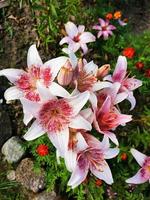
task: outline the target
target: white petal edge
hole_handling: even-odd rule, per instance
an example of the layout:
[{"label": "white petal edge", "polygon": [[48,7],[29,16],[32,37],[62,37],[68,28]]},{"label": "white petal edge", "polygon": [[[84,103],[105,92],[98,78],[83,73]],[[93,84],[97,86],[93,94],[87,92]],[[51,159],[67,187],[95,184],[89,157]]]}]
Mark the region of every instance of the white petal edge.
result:
[{"label": "white petal edge", "polygon": [[136,160],[141,167],[144,163],[146,161],[144,160],[148,157],[146,155],[133,148],[132,147],[131,152],[133,156]]},{"label": "white petal edge", "polygon": [[25,140],[30,141],[36,139],[41,136],[45,134],[45,132],[41,126],[39,125],[37,121],[34,121],[34,122],[31,126],[27,132],[23,137]]},{"label": "white petal edge", "polygon": [[71,124],[70,122],[69,127],[76,129],[78,129],[91,130],[92,128],[91,124],[85,119],[80,115],[78,114],[73,120],[72,118]]},{"label": "white petal edge", "polygon": [[4,96],[7,102],[12,101],[10,100],[21,99],[19,98],[23,97],[23,93],[15,86],[9,88],[5,91]]}]

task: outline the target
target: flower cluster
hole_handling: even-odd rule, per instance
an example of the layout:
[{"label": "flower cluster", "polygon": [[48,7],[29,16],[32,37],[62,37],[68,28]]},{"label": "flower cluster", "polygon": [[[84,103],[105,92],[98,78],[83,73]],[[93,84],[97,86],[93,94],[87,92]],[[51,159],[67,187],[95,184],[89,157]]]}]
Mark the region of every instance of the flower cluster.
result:
[{"label": "flower cluster", "polygon": [[[20,99],[23,107],[24,117],[23,121],[27,125],[34,118],[34,122],[23,137],[28,141],[36,139],[46,133],[56,149],[57,160],[59,163],[59,157],[64,158],[67,169],[72,173],[68,185],[75,188],[85,180],[89,171],[99,179],[104,181],[108,184],[114,183],[111,171],[105,159],[114,158],[119,152],[119,143],[114,131],[119,125],[123,126],[132,120],[132,115],[122,114],[118,104],[126,99],[131,103],[130,111],[135,107],[136,101],[132,91],[142,85],[141,81],[133,77],[129,78],[127,71],[127,62],[125,56],[119,56],[113,75],[109,74],[110,69],[110,65],[104,65],[99,68],[93,61],[89,62],[82,58],[77,58],[73,52],[68,50],[68,56],[62,56],[55,58],[43,63],[34,44],[28,49],[27,62],[28,67],[25,71],[20,69],[5,69],[0,71],[0,76],[6,76],[10,82],[14,85],[5,91],[5,97],[7,101]],[[75,41],[83,47],[85,37],[93,37],[88,32],[83,34],[84,28],[79,26],[77,30],[74,25],[69,22],[66,26],[67,32],[71,31],[71,35],[72,39],[76,37]],[[149,172],[149,160],[147,159],[142,166],[141,174],[147,179]],[[44,145],[39,145],[36,150],[39,155],[43,156],[48,154],[48,147]],[[94,128],[100,136],[104,138],[100,141],[91,133]],[[110,148],[110,140],[117,146],[114,148]],[[70,40],[67,36],[61,43]],[[71,41],[73,49],[75,48],[75,43]]]}]

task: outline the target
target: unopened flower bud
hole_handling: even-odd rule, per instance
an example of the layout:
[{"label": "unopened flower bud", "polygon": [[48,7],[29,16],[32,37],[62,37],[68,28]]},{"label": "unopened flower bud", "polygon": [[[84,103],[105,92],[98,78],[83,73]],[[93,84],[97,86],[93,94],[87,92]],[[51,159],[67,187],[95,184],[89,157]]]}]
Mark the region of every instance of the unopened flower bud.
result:
[{"label": "unopened flower bud", "polygon": [[66,63],[60,70],[57,77],[58,83],[63,86],[66,86],[70,84],[72,80],[73,76],[73,70],[70,62],[68,60]]},{"label": "unopened flower bud", "polygon": [[108,64],[104,64],[106,65],[103,65],[98,69],[97,74],[97,78],[103,78],[104,77],[109,73],[110,69],[110,65]]}]

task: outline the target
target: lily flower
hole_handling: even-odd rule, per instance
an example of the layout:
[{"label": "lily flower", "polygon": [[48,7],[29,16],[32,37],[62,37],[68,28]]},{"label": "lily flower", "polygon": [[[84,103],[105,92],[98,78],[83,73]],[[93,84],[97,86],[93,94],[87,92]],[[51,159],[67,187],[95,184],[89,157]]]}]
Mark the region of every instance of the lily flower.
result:
[{"label": "lily flower", "polygon": [[131,152],[133,156],[141,167],[139,171],[132,177],[126,180],[127,183],[135,184],[139,184],[144,183],[147,181],[149,181],[150,183],[150,155],[149,157],[135,149],[134,150],[132,147]]},{"label": "lily flower", "polygon": [[[22,98],[23,97],[31,101],[35,101],[36,102],[40,101],[40,96],[37,89],[37,84],[40,82],[44,87],[49,89],[52,94],[55,95],[55,91],[59,89],[59,94],[57,95],[63,97],[61,96],[68,95],[69,97],[69,93],[62,87],[58,84],[54,82],[53,82],[57,74],[60,69],[66,62],[68,58],[64,56],[52,59],[43,64],[43,63],[36,48],[36,45],[32,45],[29,49],[28,51],[27,58],[27,63],[28,67],[26,71],[25,71],[21,69],[4,69],[0,71],[0,76],[6,76],[10,82],[15,85],[6,90],[4,95],[6,100],[8,101]],[[24,118],[24,123],[26,124],[31,120],[32,116],[26,112],[25,111],[26,114]]]},{"label": "lily flower", "polygon": [[118,92],[123,92],[127,93],[127,97],[126,99],[131,102],[131,106],[130,110],[131,110],[135,107],[136,103],[136,100],[134,96],[133,95],[133,91],[142,85],[142,81],[139,80],[134,78],[135,77],[128,78],[127,73],[127,61],[125,56],[119,56],[117,62],[115,69],[112,76],[110,75],[107,76],[103,79],[109,81],[113,83],[115,82],[119,82],[121,84],[120,91]]},{"label": "lily flower", "polygon": [[78,152],[77,158],[77,162],[76,166],[73,171],[69,181],[68,180],[68,185],[74,188],[76,187],[84,181],[88,174],[89,170],[98,178],[105,181],[108,184],[112,184],[113,182],[111,171],[105,159],[109,159],[114,157],[119,153],[119,149],[117,148],[110,148],[109,142],[107,138],[105,136],[102,142],[100,142],[93,136],[86,133],[84,133],[83,136],[85,140],[85,141],[82,146],[82,149],[84,145],[84,150]]},{"label": "lily flower", "polygon": [[[42,85],[38,85],[38,91],[42,100],[39,102],[34,102],[24,98],[21,99],[22,104],[24,109],[32,114],[36,120],[33,123],[27,132],[24,136],[24,139],[29,140],[27,141],[33,140],[37,138],[46,133],[48,134],[48,136],[53,144],[58,150],[58,152],[63,156],[65,151],[68,147],[69,135],[69,128],[91,130],[91,124],[79,114],[80,111],[84,105],[85,105],[89,98],[89,93],[87,92],[82,93],[72,97],[60,98],[59,99],[56,97],[51,95],[51,93],[45,89]],[[59,91],[56,92],[59,93]]]},{"label": "lily flower", "polygon": [[107,40],[110,34],[111,36],[113,33],[112,31],[116,29],[116,27],[110,24],[109,25],[109,20],[104,20],[101,18],[100,18],[98,19],[99,23],[98,25],[94,25],[93,28],[93,29],[98,30],[97,38],[103,37],[105,41],[106,40]]},{"label": "lily flower", "polygon": [[[66,36],[61,40],[59,44],[62,45],[65,43],[69,44],[68,45],[68,49],[74,52],[78,51],[80,48],[82,49],[84,54],[86,54],[88,52],[88,48],[86,44],[86,43],[95,42],[96,38],[95,37],[92,33],[83,31],[85,30],[85,26],[83,25],[79,25],[78,27],[73,23],[69,21],[65,24],[65,28],[67,35],[68,36]],[[67,51],[65,48],[64,51]]]},{"label": "lily flower", "polygon": [[96,110],[95,109],[94,125],[96,129],[99,133],[101,133],[107,136],[111,141],[117,145],[119,144],[115,134],[112,132],[110,131],[115,129],[120,125],[126,123],[132,120],[131,115],[120,114],[119,112],[115,112],[111,105],[111,97],[109,96],[108,95],[101,107]]}]

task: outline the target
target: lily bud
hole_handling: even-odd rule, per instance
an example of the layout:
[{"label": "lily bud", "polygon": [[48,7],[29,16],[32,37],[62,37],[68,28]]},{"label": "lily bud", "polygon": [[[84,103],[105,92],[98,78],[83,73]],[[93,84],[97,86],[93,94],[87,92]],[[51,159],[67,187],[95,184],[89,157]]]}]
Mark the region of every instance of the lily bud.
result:
[{"label": "lily bud", "polygon": [[110,69],[110,65],[108,64],[104,64],[106,65],[103,65],[98,69],[97,74],[97,78],[103,78],[104,77],[109,73]]},{"label": "lily bud", "polygon": [[58,83],[63,86],[66,86],[70,84],[72,80],[73,76],[73,70],[70,62],[68,60],[66,63],[60,70],[57,77]]}]

